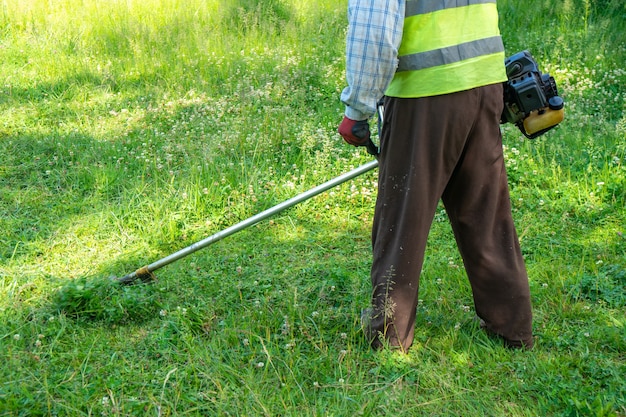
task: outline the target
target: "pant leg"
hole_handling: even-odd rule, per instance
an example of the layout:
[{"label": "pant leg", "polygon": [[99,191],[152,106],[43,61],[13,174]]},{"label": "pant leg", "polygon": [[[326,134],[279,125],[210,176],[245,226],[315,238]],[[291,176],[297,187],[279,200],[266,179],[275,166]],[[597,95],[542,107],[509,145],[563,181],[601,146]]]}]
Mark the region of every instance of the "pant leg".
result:
[{"label": "pant leg", "polygon": [[462,155],[466,140],[475,123],[478,110],[478,92],[472,91],[441,96],[412,99],[389,98],[385,99],[385,121],[382,133],[378,192],[372,233],[373,259],[371,274],[373,310],[369,329],[373,339],[373,346],[378,347],[382,342],[375,336],[382,334],[390,345],[408,349],[413,342],[415,315],[418,297],[419,278],[422,267],[427,238],[437,205],[453,172]]},{"label": "pant leg", "polygon": [[511,216],[507,182],[502,154],[499,118],[502,107],[502,86],[495,85],[447,95],[416,99],[387,98],[385,105],[385,125],[383,129],[379,174],[379,187],[372,233],[373,261],[371,273],[373,310],[369,329],[375,348],[382,344],[377,335],[382,334],[390,345],[408,349],[413,340],[419,281],[427,238],[438,200],[443,197],[473,290],[477,313],[484,321],[488,329],[502,336],[512,345],[532,346],[530,300],[526,273]]},{"label": "pant leg", "polygon": [[472,288],[476,311],[487,329],[503,337],[509,345],[531,347],[533,343],[531,326],[532,318],[528,278],[512,218],[507,178],[502,150],[501,133],[497,125],[502,107],[502,91],[500,85],[482,87],[481,112],[469,136],[462,156],[443,194],[443,199]]}]

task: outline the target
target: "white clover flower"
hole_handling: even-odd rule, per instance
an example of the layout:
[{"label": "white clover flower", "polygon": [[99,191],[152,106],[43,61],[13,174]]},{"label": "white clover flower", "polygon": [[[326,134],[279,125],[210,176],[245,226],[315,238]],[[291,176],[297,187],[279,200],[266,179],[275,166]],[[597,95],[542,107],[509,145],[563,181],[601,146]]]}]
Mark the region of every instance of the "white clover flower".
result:
[{"label": "white clover flower", "polygon": [[21,339],[21,335],[19,334],[15,334],[13,337],[14,340],[19,341]]}]

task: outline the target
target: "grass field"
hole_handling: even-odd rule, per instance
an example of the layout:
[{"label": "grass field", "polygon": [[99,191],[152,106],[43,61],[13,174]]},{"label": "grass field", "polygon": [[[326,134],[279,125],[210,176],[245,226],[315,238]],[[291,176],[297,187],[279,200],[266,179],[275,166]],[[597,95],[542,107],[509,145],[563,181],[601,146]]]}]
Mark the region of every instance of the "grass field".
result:
[{"label": "grass field", "polygon": [[193,416],[197,415],[286,416],[626,416],[626,6],[622,0],[500,1],[501,27],[508,54],[529,48],[544,70],[553,75],[566,102],[566,122],[537,140],[529,141],[513,126],[502,126],[514,214],[530,277],[535,319],[536,348],[529,352],[509,351],[481,331],[475,321],[470,291],[443,207],[438,211],[430,236],[420,290],[415,344],[407,355],[369,350],[359,329],[359,311],[369,303],[370,229],[376,192],[376,170],[366,174],[158,271],[155,284],[122,287],[110,284],[109,276],[121,276],[369,161],[366,151],[346,146],[335,131],[344,111],[338,97],[344,85],[344,43],[347,1],[313,0],[0,0],[0,411],[0,416]]}]

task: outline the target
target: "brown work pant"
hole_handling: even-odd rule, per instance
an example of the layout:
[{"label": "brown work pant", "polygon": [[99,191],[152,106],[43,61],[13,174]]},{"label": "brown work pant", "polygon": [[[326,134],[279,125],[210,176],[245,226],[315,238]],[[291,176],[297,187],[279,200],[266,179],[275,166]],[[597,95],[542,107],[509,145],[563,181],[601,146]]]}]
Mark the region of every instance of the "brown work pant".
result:
[{"label": "brown work pant", "polygon": [[381,347],[381,334],[393,346],[408,349],[413,342],[419,280],[429,230],[440,198],[444,203],[473,293],[475,309],[486,329],[502,337],[508,345],[531,347],[533,342],[531,327],[532,317],[528,278],[511,214],[510,199],[503,155],[499,118],[503,107],[502,85],[496,84],[452,94],[416,99],[386,98],[384,127],[382,131],[378,194],[372,234],[373,260],[371,275],[373,290],[370,332],[373,347]]}]

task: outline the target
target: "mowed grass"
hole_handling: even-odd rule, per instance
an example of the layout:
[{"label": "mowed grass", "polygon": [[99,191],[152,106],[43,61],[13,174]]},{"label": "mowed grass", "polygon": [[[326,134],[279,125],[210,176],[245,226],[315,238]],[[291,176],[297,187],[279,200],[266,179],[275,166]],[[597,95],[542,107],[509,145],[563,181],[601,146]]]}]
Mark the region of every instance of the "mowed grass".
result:
[{"label": "mowed grass", "polygon": [[111,284],[109,276],[122,276],[370,160],[365,151],[344,145],[335,130],[344,110],[338,98],[343,85],[346,1],[252,0],[160,0],[130,1],[8,0],[0,5],[0,416],[158,415],[462,416],[626,416],[626,286],[626,70],[626,6],[619,0],[499,2],[503,37],[509,55],[527,48],[555,79],[566,102],[566,122],[539,139],[529,142],[514,126],[502,126],[514,213],[531,281],[535,319],[536,348],[530,352],[509,351],[481,331],[475,320],[471,294],[443,207],[435,216],[421,282],[415,344],[407,355],[370,351],[359,329],[359,313],[369,302],[370,229],[376,192],[375,170],[157,271],[155,284],[126,287]]}]

